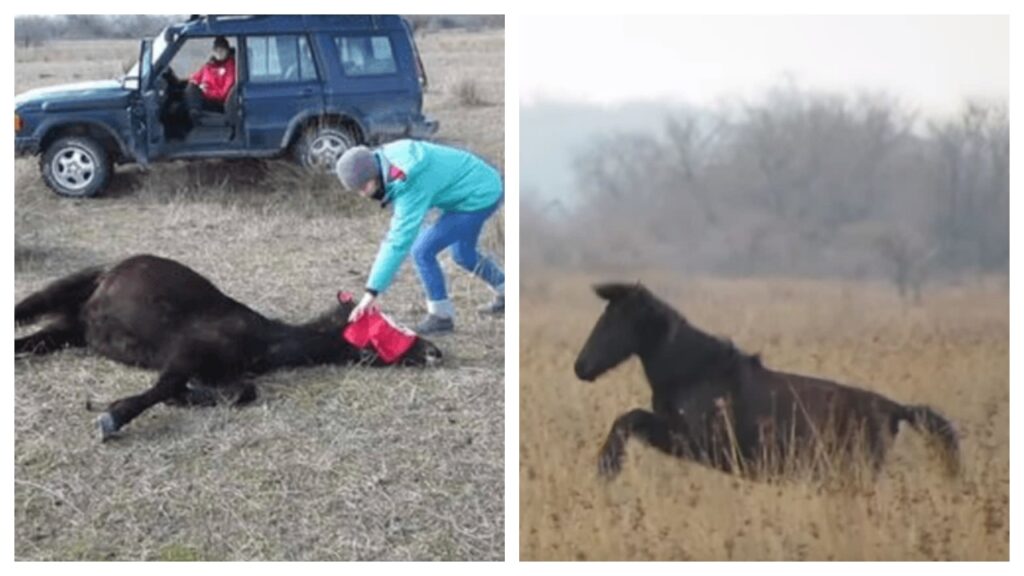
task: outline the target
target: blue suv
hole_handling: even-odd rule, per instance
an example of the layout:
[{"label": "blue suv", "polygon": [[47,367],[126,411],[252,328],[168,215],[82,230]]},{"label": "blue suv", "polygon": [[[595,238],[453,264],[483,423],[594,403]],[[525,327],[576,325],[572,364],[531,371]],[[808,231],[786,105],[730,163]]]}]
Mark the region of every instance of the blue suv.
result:
[{"label": "blue suv", "polygon": [[[62,196],[91,197],[106,189],[116,164],[140,164],[186,159],[291,157],[310,170],[329,170],[343,151],[357,144],[372,144],[404,137],[425,138],[435,133],[439,125],[422,114],[422,101],[427,79],[409,24],[399,16],[328,16],[290,15],[282,16],[192,16],[188,21],[165,28],[155,39],[141,41],[139,61],[122,79],[37,89],[18,95],[15,100],[16,156],[39,155],[41,173],[48,186]],[[226,38],[235,69],[235,81],[221,104],[187,114],[186,98],[191,72],[203,66],[217,37]]]}]

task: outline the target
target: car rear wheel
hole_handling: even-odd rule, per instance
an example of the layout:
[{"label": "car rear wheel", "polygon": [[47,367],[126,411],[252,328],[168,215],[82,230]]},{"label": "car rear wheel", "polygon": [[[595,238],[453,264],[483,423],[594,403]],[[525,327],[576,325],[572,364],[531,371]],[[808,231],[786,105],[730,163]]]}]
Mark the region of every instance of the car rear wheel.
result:
[{"label": "car rear wheel", "polygon": [[343,126],[331,125],[316,125],[307,129],[300,138],[296,150],[297,161],[304,167],[314,172],[323,174],[333,173],[336,162],[345,151],[358,144],[358,140],[352,130]]},{"label": "car rear wheel", "polygon": [[41,170],[44,181],[53,191],[62,196],[79,198],[96,196],[106,188],[112,176],[113,168],[108,153],[98,141],[87,136],[59,138],[47,148],[41,158]]}]

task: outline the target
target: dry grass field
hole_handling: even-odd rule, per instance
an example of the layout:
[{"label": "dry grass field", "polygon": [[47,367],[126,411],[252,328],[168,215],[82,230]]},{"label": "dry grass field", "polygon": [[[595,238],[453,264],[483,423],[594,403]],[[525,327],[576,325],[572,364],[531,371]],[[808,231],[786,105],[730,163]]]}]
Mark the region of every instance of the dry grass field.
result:
[{"label": "dry grass field", "polygon": [[[84,398],[112,399],[145,389],[155,376],[76,350],[15,363],[15,557],[20,560],[163,559],[308,559],[502,559],[504,551],[503,446],[504,320],[475,316],[474,308],[491,298],[487,289],[444,257],[459,317],[457,334],[435,339],[447,355],[445,367],[428,370],[325,367],[277,372],[256,380],[261,397],[252,408],[175,409],[159,405],[126,427],[121,438],[101,446],[95,438]],[[78,201],[58,198],[43,185],[34,158],[14,161],[16,210],[15,287],[16,299],[71,271],[144,251],[177,258],[208,276],[227,293],[271,317],[301,322],[332,306],[337,289],[360,290],[391,213],[343,194],[331,181],[306,178],[287,163],[185,163],[157,166],[147,173],[134,168],[119,168],[111,190],[100,198]],[[443,32],[418,39],[431,82],[426,111],[442,122],[439,138],[466,146],[504,167],[504,38],[501,30],[477,33]],[[62,42],[16,51],[16,91],[62,82],[113,77],[137,52],[136,42]],[[409,325],[424,312],[420,284],[409,263],[383,302],[386,311]],[[501,217],[485,230],[484,249],[502,258],[504,249]],[[472,81],[485,102],[462,102],[460,85]]]},{"label": "dry grass field", "polygon": [[646,285],[682,311],[692,323],[712,333],[732,338],[744,350],[761,353],[766,366],[825,377],[879,391],[900,402],[931,404],[956,422],[962,435],[963,475],[949,480],[921,436],[904,425],[879,480],[840,490],[821,483],[797,480],[767,484],[743,480],[665,456],[635,441],[629,442],[622,475],[608,483],[597,477],[597,453],[616,415],[650,404],[649,390],[635,358],[591,384],[575,380],[571,366],[603,307],[588,286],[600,278],[524,270],[521,292],[520,517],[521,558],[533,560],[804,560],[927,560],[936,559],[1007,560],[1009,556],[1009,297],[1005,278],[930,289],[920,306],[904,306],[889,285],[801,280],[684,280],[664,274],[643,274]]}]

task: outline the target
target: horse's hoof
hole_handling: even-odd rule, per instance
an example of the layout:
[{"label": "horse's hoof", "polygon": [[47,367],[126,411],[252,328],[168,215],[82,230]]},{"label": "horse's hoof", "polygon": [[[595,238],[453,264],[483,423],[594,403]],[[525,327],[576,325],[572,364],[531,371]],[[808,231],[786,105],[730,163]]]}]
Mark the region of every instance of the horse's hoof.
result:
[{"label": "horse's hoof", "polygon": [[116,434],[117,430],[118,429],[112,416],[109,412],[105,412],[96,419],[97,432],[100,441],[105,442]]}]

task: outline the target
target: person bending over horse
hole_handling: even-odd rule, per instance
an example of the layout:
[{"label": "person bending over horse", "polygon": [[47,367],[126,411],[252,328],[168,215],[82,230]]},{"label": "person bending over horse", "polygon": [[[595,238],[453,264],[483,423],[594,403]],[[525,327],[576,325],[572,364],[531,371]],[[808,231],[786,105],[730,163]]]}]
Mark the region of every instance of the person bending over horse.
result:
[{"label": "person bending over horse", "polygon": [[212,55],[208,62],[191,76],[185,91],[184,99],[191,119],[193,120],[204,110],[224,112],[225,108],[225,103],[236,81],[236,69],[235,60],[228,41],[224,36],[217,36],[214,42]]},{"label": "person bending over horse", "polygon": [[[336,164],[336,173],[344,188],[381,202],[382,207],[394,206],[391,224],[371,270],[364,295],[350,317],[354,320],[375,305],[376,299],[388,289],[398,269],[410,250],[427,296],[427,316],[415,329],[420,334],[451,332],[454,328],[455,309],[448,297],[444,276],[436,258],[439,253],[450,246],[456,263],[487,283],[495,294],[494,300],[480,312],[499,314],[504,313],[504,273],[496,263],[478,252],[477,245],[484,224],[498,209],[503,199],[503,183],[500,174],[482,159],[466,151],[423,141],[400,140],[372,150],[363,146],[354,147],[345,152]],[[433,224],[421,232],[421,226],[428,212],[435,207],[442,212]]]}]

